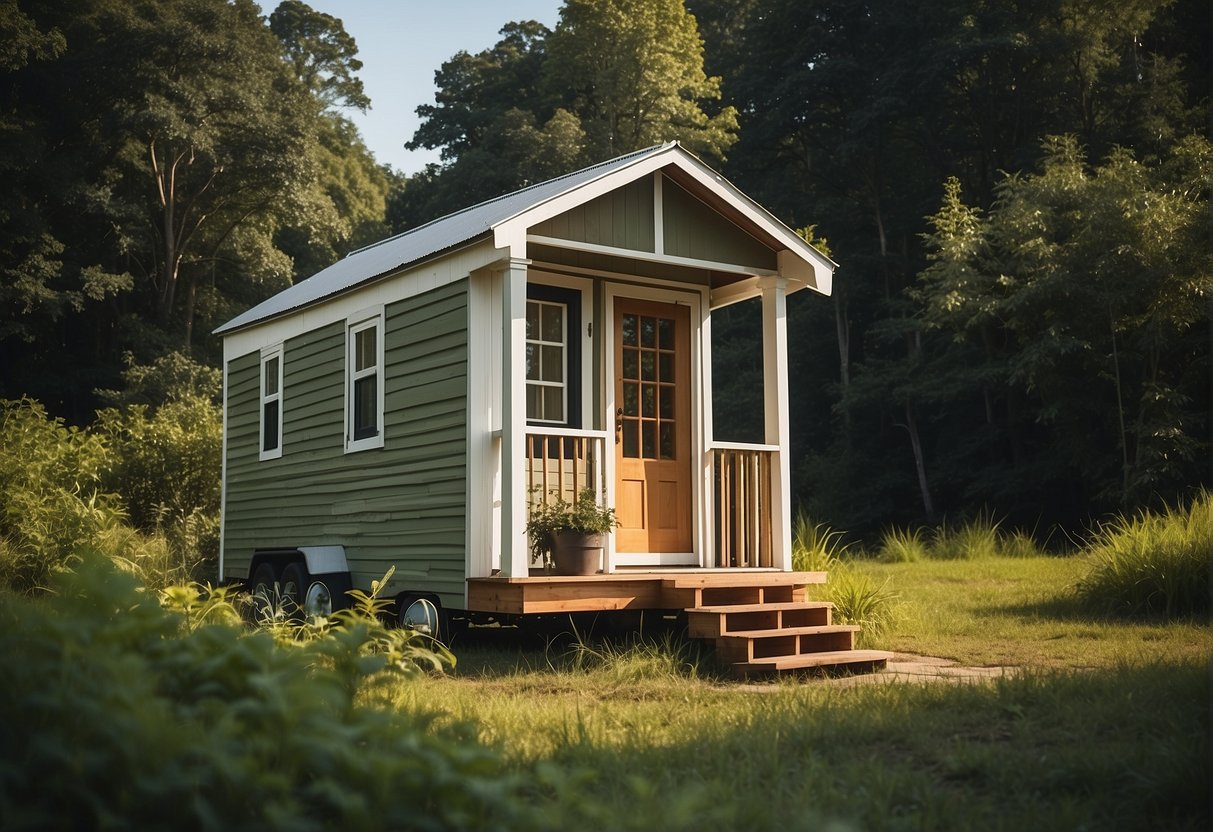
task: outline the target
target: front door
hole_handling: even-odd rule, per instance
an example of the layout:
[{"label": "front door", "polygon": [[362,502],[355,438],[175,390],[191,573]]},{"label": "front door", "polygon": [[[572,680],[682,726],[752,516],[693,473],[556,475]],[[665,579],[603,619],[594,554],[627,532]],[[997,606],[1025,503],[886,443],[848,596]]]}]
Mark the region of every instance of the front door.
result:
[{"label": "front door", "polygon": [[690,327],[689,307],[681,305],[617,298],[614,307],[614,348],[616,423],[616,507],[620,525],[615,536],[617,553],[692,553],[692,531]]}]

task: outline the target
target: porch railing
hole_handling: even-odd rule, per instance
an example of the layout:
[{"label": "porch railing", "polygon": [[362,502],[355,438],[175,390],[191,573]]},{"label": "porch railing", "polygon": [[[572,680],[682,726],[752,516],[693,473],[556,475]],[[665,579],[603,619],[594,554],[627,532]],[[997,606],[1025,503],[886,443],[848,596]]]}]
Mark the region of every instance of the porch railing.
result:
[{"label": "porch railing", "polygon": [[774,456],[779,446],[718,442],[712,444],[714,494],[716,510],[715,527],[716,567],[773,567],[772,508],[772,476]]},{"label": "porch railing", "polygon": [[585,488],[591,488],[600,503],[605,493],[605,465],[604,456],[609,436],[608,432],[560,428],[542,428],[528,427],[526,434],[526,475],[525,480],[528,504],[551,501],[557,498],[572,502],[577,494]]}]

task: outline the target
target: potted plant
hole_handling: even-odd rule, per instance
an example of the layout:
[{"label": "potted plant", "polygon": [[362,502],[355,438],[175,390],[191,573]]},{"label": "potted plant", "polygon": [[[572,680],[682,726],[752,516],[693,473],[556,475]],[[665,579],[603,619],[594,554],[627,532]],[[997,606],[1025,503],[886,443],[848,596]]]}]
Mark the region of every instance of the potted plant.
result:
[{"label": "potted plant", "polygon": [[571,503],[559,496],[546,502],[538,501],[532,504],[526,528],[529,538],[533,562],[542,562],[545,569],[559,575],[591,575],[599,571],[606,542],[606,537],[618,524],[614,509],[599,504],[592,489],[585,488],[575,496]]}]

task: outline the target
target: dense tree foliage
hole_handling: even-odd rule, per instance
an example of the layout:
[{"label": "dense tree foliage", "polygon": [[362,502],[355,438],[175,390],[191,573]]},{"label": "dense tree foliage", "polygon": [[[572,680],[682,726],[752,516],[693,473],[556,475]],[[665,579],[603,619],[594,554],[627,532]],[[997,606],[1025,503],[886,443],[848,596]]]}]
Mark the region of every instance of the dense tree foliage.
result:
[{"label": "dense tree foliage", "polygon": [[436,103],[417,108],[423,122],[408,147],[440,149],[443,165],[433,165],[407,181],[394,197],[389,219],[399,231],[482,200],[628,152],[673,139],[717,162],[736,140],[736,113],[730,105],[707,111],[720,97],[721,78],[705,75],[702,38],[681,0],[566,0],[554,32],[533,21],[506,24],[500,42],[476,55],[460,52],[436,71]]},{"label": "dense tree foliage", "polygon": [[[213,326],[292,281],[304,279],[352,248],[503,192],[665,139],[678,138],[793,227],[826,239],[840,268],[830,300],[798,294],[790,303],[795,495],[814,516],[855,531],[992,509],[1022,525],[1080,524],[1105,510],[1134,508],[1210,481],[1210,298],[1208,80],[1211,74],[1208,5],[1200,0],[941,0],[567,0],[553,31],[533,21],[505,22],[496,45],[459,52],[436,71],[436,94],[409,146],[440,150],[441,162],[405,179],[378,165],[344,113],[368,107],[355,44],[338,20],[293,0],[264,11],[248,0],[1,0],[0,22],[0,397],[32,395],[75,425],[90,423],[99,404],[117,405],[106,440],[120,444],[160,418],[170,433],[183,404],[158,412],[176,389],[207,397],[204,365],[218,363]],[[716,313],[716,430],[725,440],[761,438],[757,310],[741,305]],[[140,512],[176,511],[163,493]]]},{"label": "dense tree foliage", "polygon": [[333,18],[318,19],[302,4],[285,4],[273,29],[250,0],[165,0],[159,3],[118,0],[18,3],[0,5],[2,28],[15,34],[4,55],[0,100],[0,188],[0,297],[5,325],[0,337],[9,356],[0,395],[33,394],[78,421],[88,419],[97,387],[115,387],[127,352],[143,364],[174,348],[214,361],[216,343],[206,335],[215,325],[326,261],[353,238],[380,234],[389,177],[377,167],[350,124],[328,110],[336,104],[367,105],[352,72],[353,43]]},{"label": "dense tree foliage", "polygon": [[[1079,3],[1062,0],[1017,3],[698,0],[691,3],[707,40],[708,71],[724,76],[724,99],[740,111],[740,138],[725,167],[732,179],[787,221],[817,224],[841,264],[832,301],[793,299],[794,452],[801,458],[797,494],[814,513],[855,530],[992,507],[1024,525],[1081,522],[1091,514],[1163,496],[1209,477],[1209,344],[1208,175],[1200,173],[1208,145],[1198,139],[1208,112],[1208,7],[1198,2]],[[999,299],[969,298],[960,309],[949,309],[943,284],[977,268]],[[729,349],[754,318],[735,311],[717,326],[725,365],[745,363]],[[967,252],[977,228],[998,240],[995,249]],[[1185,322],[1164,322],[1164,309],[1184,309]],[[971,216],[957,212],[957,187],[965,194]],[[1072,342],[1058,344],[1052,333],[1079,331]]]}]

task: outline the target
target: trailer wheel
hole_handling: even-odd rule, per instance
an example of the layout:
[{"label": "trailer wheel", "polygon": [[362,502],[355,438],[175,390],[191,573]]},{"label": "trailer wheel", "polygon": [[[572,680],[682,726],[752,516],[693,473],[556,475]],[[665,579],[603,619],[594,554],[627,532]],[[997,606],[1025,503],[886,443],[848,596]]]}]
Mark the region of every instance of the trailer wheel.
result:
[{"label": "trailer wheel", "polygon": [[254,622],[261,622],[272,609],[276,602],[276,597],[279,592],[279,585],[277,575],[272,563],[263,562],[254,571],[249,583],[249,592],[252,598],[252,610]]},{"label": "trailer wheel", "polygon": [[441,635],[441,612],[438,603],[428,597],[415,595],[403,595],[398,602],[398,622],[401,627],[414,630],[438,639]]},{"label": "trailer wheel", "polygon": [[296,615],[301,611],[305,593],[310,584],[310,580],[304,565],[298,562],[292,562],[283,569],[281,580],[281,595],[286,604],[288,614]]},{"label": "trailer wheel", "polygon": [[326,617],[331,615],[333,611],[333,597],[332,590],[323,579],[316,579],[311,582],[303,596],[302,607],[305,616],[309,618],[319,616]]}]

